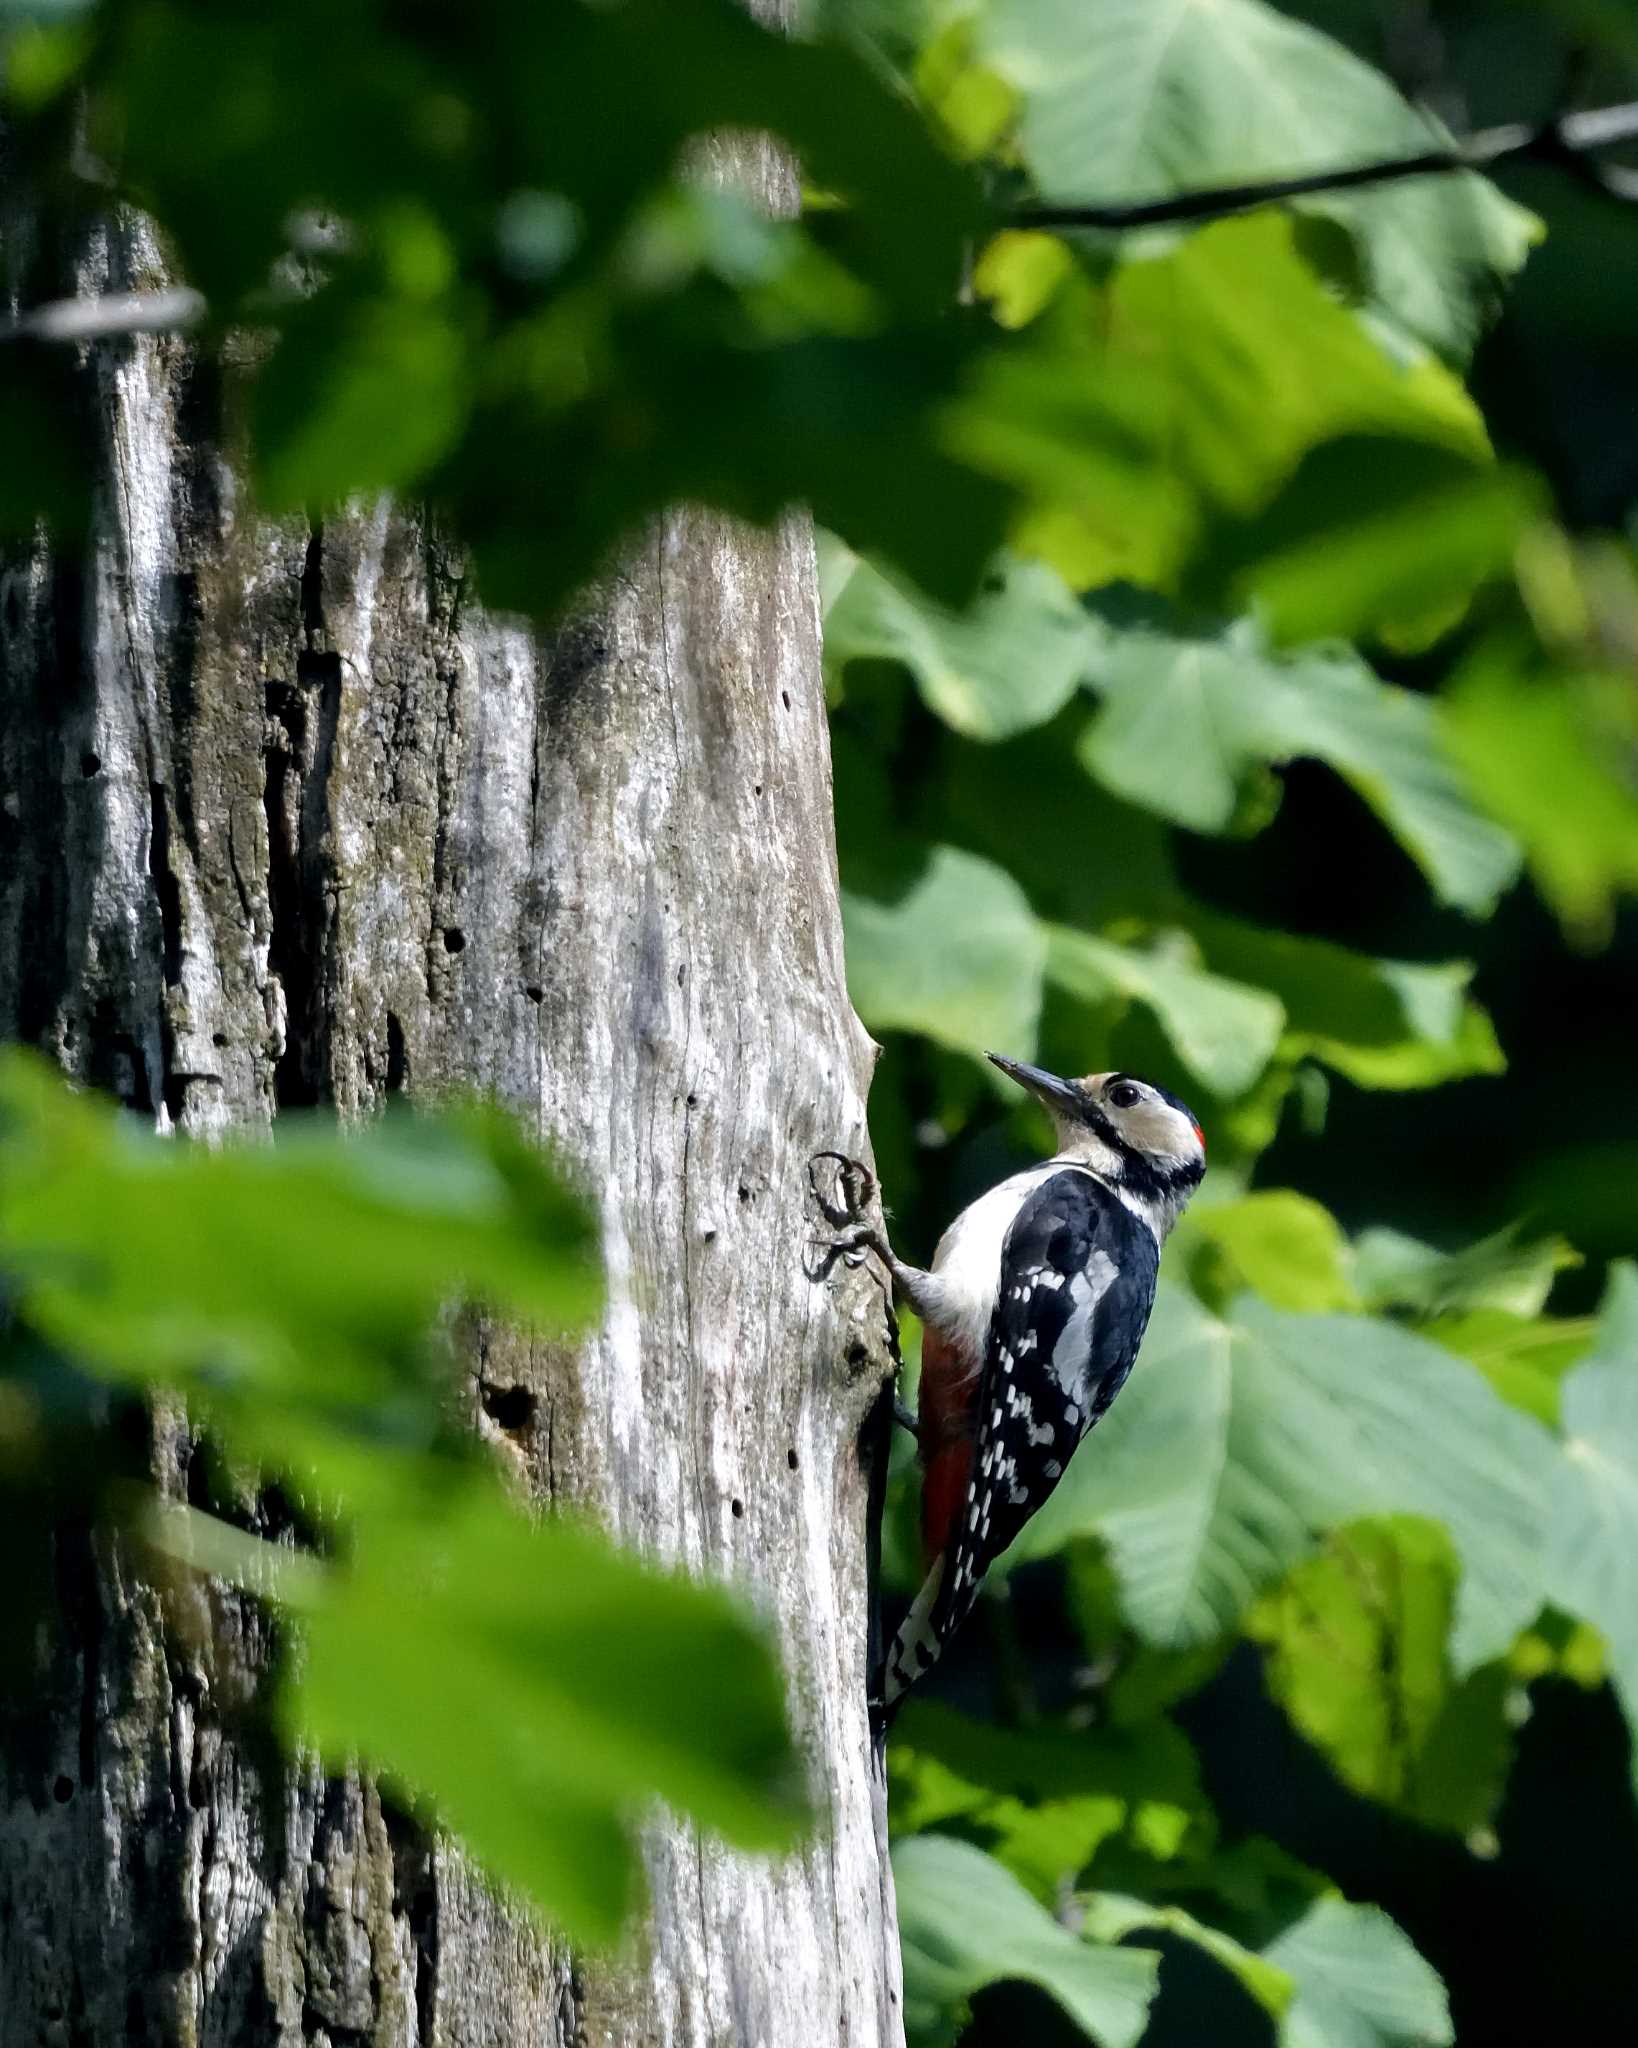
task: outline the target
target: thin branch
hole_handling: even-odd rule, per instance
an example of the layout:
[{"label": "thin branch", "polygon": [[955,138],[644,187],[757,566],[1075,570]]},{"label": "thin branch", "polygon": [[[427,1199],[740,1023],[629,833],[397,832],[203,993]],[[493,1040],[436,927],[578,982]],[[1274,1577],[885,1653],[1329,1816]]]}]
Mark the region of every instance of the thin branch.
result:
[{"label": "thin branch", "polygon": [[70,297],[43,303],[9,320],[0,319],[0,342],[28,340],[76,343],[127,334],[165,332],[193,327],[205,316],[205,301],[198,292],[182,286],[149,292],[129,292],[90,297]]},{"label": "thin branch", "polygon": [[1638,136],[1638,101],[1567,114],[1543,124],[1511,123],[1479,131],[1462,141],[1408,155],[1272,179],[1192,190],[1160,198],[1126,202],[1028,205],[1008,215],[1013,225],[1035,228],[1085,228],[1118,231],[1169,224],[1205,221],[1277,201],[1434,175],[1485,169],[1507,159],[1529,157],[1560,163],[1571,158],[1617,197],[1632,198],[1634,174],[1621,166],[1601,166],[1591,153]]}]

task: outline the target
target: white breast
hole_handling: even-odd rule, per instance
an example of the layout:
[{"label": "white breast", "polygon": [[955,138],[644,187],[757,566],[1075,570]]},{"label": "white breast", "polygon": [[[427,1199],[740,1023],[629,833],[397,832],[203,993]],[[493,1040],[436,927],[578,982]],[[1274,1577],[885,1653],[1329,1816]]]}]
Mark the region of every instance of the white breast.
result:
[{"label": "white breast", "polygon": [[996,1298],[1004,1239],[1024,1203],[1038,1187],[1064,1168],[1062,1161],[1054,1160],[1007,1178],[964,1209],[951,1224],[936,1248],[932,1271],[940,1283],[938,1324],[944,1334],[975,1367],[983,1358]]}]

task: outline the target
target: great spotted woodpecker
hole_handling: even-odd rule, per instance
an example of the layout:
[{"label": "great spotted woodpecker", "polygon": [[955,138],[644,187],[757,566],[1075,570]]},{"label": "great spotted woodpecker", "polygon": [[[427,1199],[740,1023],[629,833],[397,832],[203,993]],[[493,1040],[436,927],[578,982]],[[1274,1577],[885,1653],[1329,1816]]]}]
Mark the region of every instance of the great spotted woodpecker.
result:
[{"label": "great spotted woodpecker", "polygon": [[1131,1371],[1153,1304],[1161,1245],[1205,1172],[1205,1143],[1199,1124],[1184,1104],[1164,1089],[1118,1072],[1069,1080],[992,1052],[991,1061],[1042,1101],[1054,1123],[1059,1148],[1051,1159],[1005,1180],[963,1210],[939,1242],[930,1271],[908,1266],[859,1212],[870,1191],[865,1170],[843,1162],[843,1204],[825,1204],[832,1225],[847,1225],[829,1247],[831,1257],[879,1256],[897,1292],[924,1322],[918,1434],[923,1475],[921,1522],[926,1578],[884,1661],[875,1708],[884,1718],[933,1663],[970,1610],[988,1568],[1052,1493],[1077,1445],[1108,1408]]}]

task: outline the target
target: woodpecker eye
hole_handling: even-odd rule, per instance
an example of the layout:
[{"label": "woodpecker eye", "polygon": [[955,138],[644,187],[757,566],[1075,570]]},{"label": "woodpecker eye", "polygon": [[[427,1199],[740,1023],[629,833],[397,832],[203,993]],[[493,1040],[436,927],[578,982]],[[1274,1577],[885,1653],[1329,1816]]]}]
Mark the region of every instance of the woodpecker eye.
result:
[{"label": "woodpecker eye", "polygon": [[1115,1084],[1109,1091],[1108,1100],[1113,1106],[1124,1109],[1128,1109],[1138,1104],[1141,1099],[1141,1092],[1134,1084],[1125,1081]]}]

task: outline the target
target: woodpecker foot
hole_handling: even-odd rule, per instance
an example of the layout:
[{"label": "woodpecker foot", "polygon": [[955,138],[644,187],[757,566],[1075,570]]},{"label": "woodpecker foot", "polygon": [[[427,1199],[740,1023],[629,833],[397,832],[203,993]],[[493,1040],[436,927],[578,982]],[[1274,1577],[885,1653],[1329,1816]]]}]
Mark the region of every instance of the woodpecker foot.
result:
[{"label": "woodpecker foot", "polygon": [[821,1281],[828,1278],[839,1260],[853,1270],[861,1265],[872,1251],[886,1263],[891,1260],[891,1254],[881,1236],[868,1224],[856,1223],[841,1231],[839,1235],[827,1241],[818,1241],[816,1247],[817,1256],[807,1265],[807,1276],[814,1281]]},{"label": "woodpecker foot", "polygon": [[[859,1225],[876,1194],[876,1180],[870,1169],[847,1155],[834,1151],[820,1151],[811,1156],[808,1167],[810,1190],[825,1222],[838,1231]],[[821,1161],[835,1162],[835,1174],[825,1176],[820,1170]],[[828,1192],[824,1183],[828,1180],[832,1185]]]},{"label": "woodpecker foot", "polygon": [[919,1419],[900,1396],[895,1395],[893,1403],[893,1418],[896,1424],[908,1432],[919,1445],[921,1436]]}]

